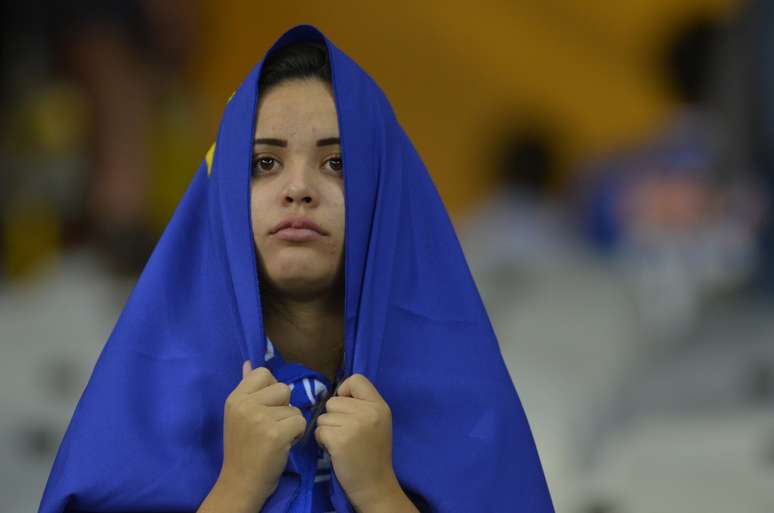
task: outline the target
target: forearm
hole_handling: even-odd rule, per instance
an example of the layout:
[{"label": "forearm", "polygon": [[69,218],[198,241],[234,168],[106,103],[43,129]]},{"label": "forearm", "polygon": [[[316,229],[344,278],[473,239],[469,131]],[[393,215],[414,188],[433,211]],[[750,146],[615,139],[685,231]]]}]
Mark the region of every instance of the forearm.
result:
[{"label": "forearm", "polygon": [[401,497],[396,497],[380,503],[375,503],[363,508],[355,508],[356,513],[419,513],[418,509],[417,509],[404,493]]},{"label": "forearm", "polygon": [[394,479],[379,490],[375,490],[372,496],[368,498],[364,498],[353,504],[356,513],[420,513],[402,489],[397,479]]},{"label": "forearm", "polygon": [[240,484],[237,480],[231,479],[221,474],[205,499],[198,508],[197,513],[255,513],[261,509],[268,495],[250,489]]}]

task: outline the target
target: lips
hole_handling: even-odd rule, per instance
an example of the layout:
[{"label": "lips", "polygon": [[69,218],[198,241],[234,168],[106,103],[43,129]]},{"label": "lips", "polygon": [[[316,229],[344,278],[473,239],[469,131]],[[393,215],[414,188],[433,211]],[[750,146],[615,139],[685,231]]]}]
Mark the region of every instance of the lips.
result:
[{"label": "lips", "polygon": [[307,235],[326,236],[329,234],[312,220],[306,217],[298,216],[285,219],[279,223],[270,231],[270,235],[275,235],[281,233],[286,234]]}]

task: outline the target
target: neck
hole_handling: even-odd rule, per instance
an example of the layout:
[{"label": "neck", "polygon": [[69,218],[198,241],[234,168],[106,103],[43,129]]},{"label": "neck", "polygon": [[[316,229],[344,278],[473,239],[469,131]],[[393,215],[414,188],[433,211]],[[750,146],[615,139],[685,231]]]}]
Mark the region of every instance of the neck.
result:
[{"label": "neck", "polygon": [[307,299],[302,301],[267,293],[262,299],[265,332],[286,362],[299,363],[322,374],[332,383],[341,362],[343,351],[344,328],[343,315],[343,300],[337,295]]}]

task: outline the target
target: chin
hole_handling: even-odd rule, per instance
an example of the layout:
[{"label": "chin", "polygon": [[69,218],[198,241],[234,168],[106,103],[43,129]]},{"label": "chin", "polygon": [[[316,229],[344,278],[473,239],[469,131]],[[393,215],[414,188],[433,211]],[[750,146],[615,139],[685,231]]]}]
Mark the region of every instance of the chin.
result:
[{"label": "chin", "polygon": [[325,262],[325,255],[317,252],[313,254],[306,252],[289,251],[267,255],[265,259],[259,257],[258,265],[259,279],[266,282],[274,290],[283,296],[299,300],[309,299],[317,297],[328,292],[334,284],[337,270],[332,262]]},{"label": "chin", "polygon": [[329,272],[319,269],[310,269],[309,266],[293,266],[293,268],[286,268],[281,271],[273,273],[269,270],[269,280],[273,288],[286,296],[298,299],[305,299],[317,297],[330,289],[333,281],[332,277],[333,269]]}]

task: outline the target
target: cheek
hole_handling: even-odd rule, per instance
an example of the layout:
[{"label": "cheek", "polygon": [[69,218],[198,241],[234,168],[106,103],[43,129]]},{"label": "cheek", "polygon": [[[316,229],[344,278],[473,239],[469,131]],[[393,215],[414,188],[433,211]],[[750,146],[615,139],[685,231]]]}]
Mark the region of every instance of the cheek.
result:
[{"label": "cheek", "polygon": [[331,225],[335,227],[342,238],[344,234],[345,216],[345,199],[343,187],[343,183],[337,183],[329,195],[329,201],[332,207],[331,209],[332,215]]},{"label": "cheek", "polygon": [[339,203],[334,205],[332,212],[332,219],[330,224],[332,229],[336,234],[337,250],[342,250],[345,236],[345,210],[343,200]]},{"label": "cheek", "polygon": [[262,205],[266,205],[265,201],[257,191],[254,188],[251,192],[250,205],[250,219],[254,240],[258,239],[257,235],[265,231],[264,207]]}]

